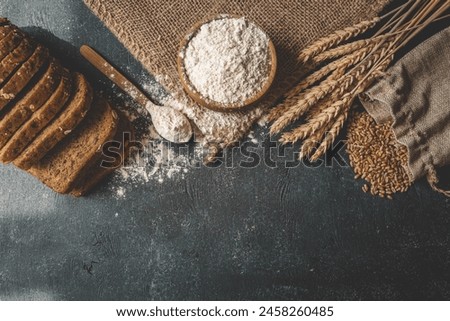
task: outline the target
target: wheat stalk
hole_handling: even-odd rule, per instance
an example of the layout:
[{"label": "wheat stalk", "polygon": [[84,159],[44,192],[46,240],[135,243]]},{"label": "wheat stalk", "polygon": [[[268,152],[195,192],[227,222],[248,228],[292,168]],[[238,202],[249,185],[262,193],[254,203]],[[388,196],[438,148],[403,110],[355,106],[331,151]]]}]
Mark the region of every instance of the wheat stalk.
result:
[{"label": "wheat stalk", "polygon": [[[293,123],[306,114],[306,123],[300,125],[289,132],[283,133],[280,139],[281,144],[294,143],[300,140],[304,140],[300,152],[300,158],[311,157],[312,162],[323,155],[332,144],[341,130],[348,116],[354,99],[365,90],[372,83],[374,79],[382,75],[392,61],[394,53],[409,41],[421,30],[432,22],[444,18],[443,14],[450,8],[450,0],[408,0],[408,2],[382,17],[362,22],[354,26],[336,32],[315,42],[300,53],[299,59],[304,62],[312,60],[317,64],[332,59],[336,59],[310,75],[285,95],[284,101],[271,111],[269,119],[273,122],[269,132],[273,135],[280,132],[287,126]],[[360,40],[335,47],[345,41],[366,31],[388,15],[393,15],[372,38]]]},{"label": "wheat stalk", "polygon": [[308,121],[316,117],[326,108],[330,106],[339,98],[340,91],[338,87],[325,98],[320,102],[311,108],[305,116],[305,120]]},{"label": "wheat stalk", "polygon": [[309,136],[321,128],[335,118],[343,109],[348,104],[353,100],[353,96],[351,94],[347,93],[339,100],[335,102],[330,106],[326,108],[316,117],[307,123],[303,124],[289,132],[282,134],[280,141],[283,144],[290,143],[294,143]]},{"label": "wheat stalk", "polygon": [[[306,94],[308,94],[312,91],[305,92],[304,90],[309,88],[327,75],[332,71],[334,71],[321,85],[326,86],[334,80],[339,79],[345,74],[346,70],[354,66],[364,60],[373,49],[376,43],[371,44],[373,45],[358,50],[351,54],[333,62],[322,68],[309,76],[286,94],[283,102],[270,111],[268,120],[271,121],[277,120],[281,118],[278,122],[274,123],[271,133],[278,133],[283,127],[279,124],[287,122],[289,123],[295,120],[294,113],[298,118],[308,109],[304,104],[304,99],[307,99]],[[347,89],[352,82],[352,79],[345,78],[341,86],[341,91]],[[316,102],[324,97],[324,95],[319,95],[319,99],[314,102]],[[387,48],[385,46],[381,48]],[[289,119],[284,119],[289,117]]]},{"label": "wheat stalk", "polygon": [[[326,153],[329,148],[334,142],[336,138],[339,134],[348,116],[348,110],[344,110],[341,114],[340,113],[334,123],[332,123],[331,127],[327,134],[326,134],[324,139],[311,157],[310,159],[312,162],[316,161]],[[348,105],[348,109],[350,109],[350,105]]]},{"label": "wheat stalk", "polygon": [[370,20],[361,21],[361,22],[353,26],[347,27],[342,30],[339,30],[325,37],[321,38],[314,42],[309,46],[300,52],[298,58],[301,62],[305,63],[318,54],[323,52],[347,40],[363,33],[374,26],[380,21],[380,17],[376,17]]},{"label": "wheat stalk", "polygon": [[[326,134],[324,139],[311,157],[310,160],[314,162],[324,155],[334,142],[336,138],[339,134],[342,129],[345,122],[347,120],[351,105],[353,101],[351,101],[342,111],[331,125],[328,133]],[[361,93],[370,86],[371,82],[376,78],[382,76],[384,71],[391,62],[393,60],[393,56],[389,56],[389,57],[376,66],[374,71],[370,73],[370,76],[361,83],[356,86],[357,90],[353,93],[354,97],[355,97]]]},{"label": "wheat stalk", "polygon": [[300,147],[299,160],[300,160],[308,158],[312,155],[314,150],[318,144],[320,144],[325,135],[330,129],[332,123],[330,123],[312,134],[307,138],[303,141],[301,148]]},{"label": "wheat stalk", "polygon": [[298,103],[291,107],[279,118],[271,125],[270,132],[271,135],[278,133],[288,125],[296,120],[309,110],[309,108],[318,102],[334,90],[339,83],[334,77],[330,77],[318,85],[312,88],[306,90],[302,99]]},{"label": "wheat stalk", "polygon": [[339,99],[319,112],[316,116],[311,118],[306,124],[303,124],[291,131],[282,135],[279,141],[283,144],[290,143],[294,143],[309,136],[324,127],[333,120],[344,110],[349,107],[358,94],[364,90],[370,80],[366,80],[365,86],[357,84],[354,90],[346,94],[347,89],[354,85],[363,78],[365,72],[377,63],[385,49],[383,46],[377,54],[373,55],[365,64],[361,65],[350,73],[345,75],[341,80],[339,86],[336,90],[335,95],[343,94],[343,96]]},{"label": "wheat stalk", "polygon": [[[379,37],[368,39],[364,39],[342,45],[319,54],[313,58],[314,63],[318,64],[330,59],[341,57],[345,55],[350,55],[362,49],[367,52],[371,51],[381,40],[386,37],[380,36]],[[333,65],[333,62],[329,63]]]},{"label": "wheat stalk", "polygon": [[[331,64],[334,71],[329,77],[313,88],[307,89],[303,92],[301,97],[297,96],[294,90],[290,91],[283,103],[276,107],[269,115],[269,121],[275,120],[271,126],[270,131],[272,135],[278,133],[289,124],[295,121],[309,110],[311,106],[316,104],[330,93],[339,85],[340,92],[343,92],[351,86],[360,74],[370,67],[378,57],[377,56],[370,60],[364,65],[362,65],[353,73],[348,74],[341,78],[345,74],[345,70],[364,60],[373,48],[371,46],[358,50],[358,51]],[[318,78],[328,70],[322,72],[323,67],[296,87],[307,87],[309,83]],[[381,51],[379,55],[383,52]]]}]

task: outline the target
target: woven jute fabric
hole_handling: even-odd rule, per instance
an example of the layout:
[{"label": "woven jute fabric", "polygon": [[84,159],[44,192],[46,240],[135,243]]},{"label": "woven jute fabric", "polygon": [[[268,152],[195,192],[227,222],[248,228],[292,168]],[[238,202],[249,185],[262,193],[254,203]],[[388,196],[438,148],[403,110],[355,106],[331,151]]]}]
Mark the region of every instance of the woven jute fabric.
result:
[{"label": "woven jute fabric", "polygon": [[[251,126],[261,115],[266,107],[271,105],[303,75],[297,63],[296,57],[301,49],[311,42],[336,30],[376,16],[390,0],[303,0],[299,1],[285,0],[214,0],[194,0],[190,1],[180,0],[83,0],[86,4],[106,25],[129,50],[156,78],[175,98],[177,102],[169,105],[184,112],[197,126],[203,134],[207,142],[215,142],[224,147],[241,139]],[[266,31],[276,45],[278,60],[278,73],[271,90],[263,101],[254,109],[244,112],[222,113],[209,110],[196,104],[186,96],[182,89],[177,73],[176,60],[181,40],[195,23],[218,14],[232,14],[246,17],[256,23]]]},{"label": "woven jute fabric", "polygon": [[433,36],[419,45],[402,58],[387,71],[387,75],[374,85],[365,93],[361,97],[362,103],[366,109],[378,123],[393,121],[393,129],[399,142],[407,146],[409,154],[409,164],[412,180],[426,176],[433,188],[449,196],[450,192],[442,191],[436,186],[438,182],[435,169],[450,164],[450,27]]}]

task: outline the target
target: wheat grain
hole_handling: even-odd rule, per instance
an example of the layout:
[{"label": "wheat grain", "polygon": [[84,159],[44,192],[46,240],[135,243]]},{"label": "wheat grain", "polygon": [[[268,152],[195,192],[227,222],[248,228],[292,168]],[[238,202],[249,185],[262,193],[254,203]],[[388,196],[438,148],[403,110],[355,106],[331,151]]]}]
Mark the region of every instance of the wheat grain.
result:
[{"label": "wheat grain", "polygon": [[357,115],[350,121],[347,138],[347,150],[352,168],[353,168],[357,178],[365,179],[369,184],[363,187],[363,191],[383,197],[391,198],[393,193],[406,191],[412,183],[408,171],[408,154],[406,146],[402,145],[398,143],[390,124],[377,125],[371,116],[365,112]]},{"label": "wheat grain", "polygon": [[300,53],[298,57],[299,61],[306,63],[313,57],[320,53],[325,51],[347,40],[363,33],[374,26],[380,21],[380,17],[376,17],[370,20],[363,21],[353,26],[342,29],[344,30],[339,30],[325,37],[319,39],[303,50]]}]

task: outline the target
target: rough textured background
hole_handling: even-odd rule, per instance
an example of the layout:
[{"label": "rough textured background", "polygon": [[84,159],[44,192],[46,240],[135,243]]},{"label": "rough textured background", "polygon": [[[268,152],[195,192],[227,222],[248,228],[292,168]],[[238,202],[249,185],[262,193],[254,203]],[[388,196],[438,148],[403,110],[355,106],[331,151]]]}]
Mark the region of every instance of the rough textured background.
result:
[{"label": "rough textured background", "polygon": [[[161,184],[153,182],[133,189],[125,200],[115,200],[110,190],[112,182],[106,183],[91,196],[81,199],[56,195],[28,175],[8,166],[0,166],[0,299],[57,299],[62,300],[119,299],[123,300],[170,299],[310,299],[450,299],[450,201],[432,190],[421,180],[407,193],[396,196],[394,201],[373,198],[361,192],[362,182],[354,182],[352,170],[346,167],[320,168],[270,169],[263,165],[252,170],[238,167],[190,170],[184,179],[167,179]],[[0,12],[50,46],[57,55],[68,57],[74,66],[86,71],[92,80],[101,79],[78,55],[77,48],[83,43],[89,43],[108,57],[113,57],[117,65],[138,79],[147,77],[141,68],[79,0],[34,0],[30,1],[0,0]],[[110,89],[111,84],[100,80],[95,82],[98,88]]]}]

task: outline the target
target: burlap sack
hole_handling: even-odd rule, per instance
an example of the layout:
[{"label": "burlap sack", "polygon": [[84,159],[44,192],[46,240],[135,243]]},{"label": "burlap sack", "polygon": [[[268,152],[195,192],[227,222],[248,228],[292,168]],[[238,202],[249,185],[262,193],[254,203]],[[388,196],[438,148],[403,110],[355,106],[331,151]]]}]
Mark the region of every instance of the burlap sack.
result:
[{"label": "burlap sack", "polygon": [[393,120],[393,129],[398,140],[407,146],[409,154],[409,164],[412,181],[426,175],[432,187],[450,197],[450,192],[439,189],[436,185],[438,181],[435,168],[450,164],[450,27],[433,36],[412,50],[387,71],[387,75],[374,85],[360,97],[363,105],[372,117],[379,123]]},{"label": "burlap sack", "polygon": [[[305,0],[301,1],[283,0],[268,1],[264,0],[217,0],[213,1],[205,0],[186,1],[182,0],[83,0],[141,63],[170,91],[177,102],[169,104],[184,112],[198,127],[208,142],[215,142],[224,147],[241,139],[256,119],[260,117],[265,106],[269,106],[301,76],[302,71],[297,67],[296,56],[302,48],[313,40],[337,30],[375,16],[389,0],[347,0],[343,1],[327,0]],[[187,31],[198,21],[219,13],[224,13],[245,16],[259,25],[269,34],[277,49],[279,65],[277,78],[270,93],[258,108],[245,112],[223,113],[211,111],[195,104],[184,94],[177,75],[176,60],[180,41]]]}]

